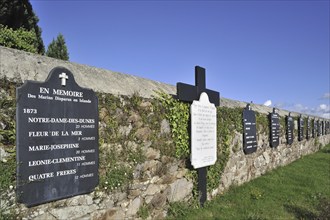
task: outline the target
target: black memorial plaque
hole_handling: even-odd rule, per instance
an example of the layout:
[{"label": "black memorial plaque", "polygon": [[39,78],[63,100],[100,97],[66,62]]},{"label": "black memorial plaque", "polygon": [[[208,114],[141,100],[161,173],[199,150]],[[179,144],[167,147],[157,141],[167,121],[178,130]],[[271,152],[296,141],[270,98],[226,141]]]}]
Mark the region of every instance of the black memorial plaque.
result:
[{"label": "black memorial plaque", "polygon": [[298,141],[302,141],[304,138],[304,120],[302,116],[300,116],[298,120]]},{"label": "black memorial plaque", "polygon": [[17,123],[17,134],[16,138],[17,144],[17,195],[18,201],[24,203],[28,206],[31,206],[84,193],[91,192],[98,184],[98,100],[94,92],[90,89],[81,88],[75,81],[72,73],[67,69],[60,67],[56,67],[49,74],[46,82],[27,81],[19,88],[17,88],[17,107],[16,111]]},{"label": "black memorial plaque", "polygon": [[274,108],[273,107],[273,112],[269,114],[270,126],[270,146],[275,148],[276,147],[279,145],[280,129],[279,114],[278,114],[276,109]]},{"label": "black memorial plaque", "polygon": [[286,118],[286,123],[287,128],[286,130],[287,142],[290,146],[292,144],[294,139],[293,134],[294,125],[294,121],[290,114],[289,112],[289,114]]},{"label": "black memorial plaque", "polygon": [[322,133],[321,128],[321,124],[319,120],[317,120],[317,136],[321,136],[321,131]]},{"label": "black memorial plaque", "polygon": [[311,124],[310,120],[311,120],[309,116],[307,119],[306,137],[306,139],[309,140],[311,136],[311,127],[310,122]]},{"label": "black memorial plaque", "polygon": [[324,130],[325,128],[324,133],[326,136],[328,133],[328,124],[327,123],[329,122],[325,121],[324,124],[325,127]]},{"label": "black memorial plaque", "polygon": [[255,112],[252,110],[250,105],[248,104],[244,110],[243,111],[243,149],[245,154],[249,154],[255,152],[257,149],[256,127],[256,121]]},{"label": "black memorial plaque", "polygon": [[325,121],[322,120],[321,124],[322,130],[322,136],[325,135]]},{"label": "black memorial plaque", "polygon": [[312,138],[314,138],[318,135],[316,134],[317,132],[317,125],[315,117],[312,124],[313,125],[312,128]]},{"label": "black memorial plaque", "polygon": [[328,121],[326,121],[326,125],[325,123],[326,126],[325,133],[327,136],[330,132],[330,122]]}]

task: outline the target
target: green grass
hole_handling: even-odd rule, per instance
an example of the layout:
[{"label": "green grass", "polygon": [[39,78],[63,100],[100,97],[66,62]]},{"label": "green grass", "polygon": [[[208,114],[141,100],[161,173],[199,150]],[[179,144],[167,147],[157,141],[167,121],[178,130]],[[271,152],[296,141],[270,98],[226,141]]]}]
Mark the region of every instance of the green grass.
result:
[{"label": "green grass", "polygon": [[169,214],[169,218],[180,219],[278,219],[330,219],[330,143],[320,151],[312,155],[305,156],[285,167],[281,167],[262,176],[248,183],[238,186],[233,187],[224,194],[205,204],[205,208],[195,209],[191,209],[186,205],[174,204],[170,207]]}]

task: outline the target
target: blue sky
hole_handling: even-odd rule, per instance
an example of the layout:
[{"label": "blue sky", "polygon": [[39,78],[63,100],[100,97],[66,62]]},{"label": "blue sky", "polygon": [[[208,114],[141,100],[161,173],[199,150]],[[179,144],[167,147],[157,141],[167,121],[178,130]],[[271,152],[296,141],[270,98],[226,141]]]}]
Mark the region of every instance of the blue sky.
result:
[{"label": "blue sky", "polygon": [[32,6],[39,19],[39,25],[42,29],[42,36],[46,47],[60,33],[64,34],[70,57],[70,61],[142,77],[174,85],[178,82],[194,84],[194,66],[198,65],[206,68],[206,83],[208,88],[219,91],[222,97],[260,104],[266,103],[276,107],[330,118],[329,33],[329,0],[321,1],[316,0],[306,1],[290,0],[266,1],[144,1],[63,1],[31,0]]}]

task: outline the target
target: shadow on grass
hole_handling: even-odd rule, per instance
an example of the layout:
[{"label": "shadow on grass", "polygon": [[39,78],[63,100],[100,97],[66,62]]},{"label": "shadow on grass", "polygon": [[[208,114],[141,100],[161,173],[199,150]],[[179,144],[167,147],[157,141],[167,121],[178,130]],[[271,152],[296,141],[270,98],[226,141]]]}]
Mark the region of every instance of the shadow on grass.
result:
[{"label": "shadow on grass", "polygon": [[330,219],[330,199],[325,197],[322,197],[320,200],[318,207],[318,209],[320,212],[319,217],[318,215],[318,219],[323,220],[323,219],[326,220]]},{"label": "shadow on grass", "polygon": [[289,212],[293,214],[294,214],[297,219],[317,219],[318,217],[318,215],[313,212],[312,211],[307,209],[303,207],[297,206],[298,205],[286,204],[288,205],[284,205],[285,209]]},{"label": "shadow on grass", "polygon": [[321,152],[324,153],[329,153],[330,155],[330,148],[324,148],[326,149],[322,149]]},{"label": "shadow on grass", "polygon": [[318,202],[317,209],[319,213],[317,214],[314,212],[304,207],[303,207],[296,205],[289,204],[285,205],[284,206],[287,211],[294,214],[297,219],[312,219],[325,220],[329,220],[330,218],[330,200],[328,197],[322,196],[318,199]]}]

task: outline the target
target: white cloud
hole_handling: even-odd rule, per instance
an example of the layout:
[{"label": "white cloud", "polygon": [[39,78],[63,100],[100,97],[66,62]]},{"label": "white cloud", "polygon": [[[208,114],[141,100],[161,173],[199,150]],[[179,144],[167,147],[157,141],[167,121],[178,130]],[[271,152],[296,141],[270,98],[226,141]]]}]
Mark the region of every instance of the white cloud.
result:
[{"label": "white cloud", "polygon": [[271,100],[267,100],[263,105],[267,106],[271,106],[272,105],[272,101]]},{"label": "white cloud", "polygon": [[322,97],[322,99],[330,99],[330,93],[325,93]]},{"label": "white cloud", "polygon": [[329,107],[325,104],[322,104],[318,107],[322,110],[325,110]]},{"label": "white cloud", "polygon": [[281,106],[278,108],[283,109],[290,111],[306,114],[313,115],[325,118],[330,119],[330,105],[328,105],[323,103],[317,106],[313,107],[309,107],[299,103],[294,104],[286,103],[275,103],[274,106]]}]

